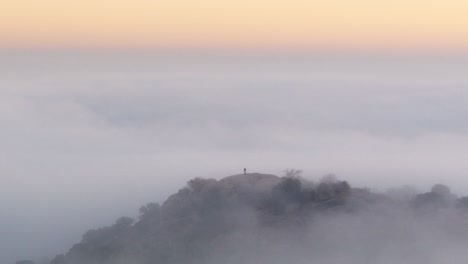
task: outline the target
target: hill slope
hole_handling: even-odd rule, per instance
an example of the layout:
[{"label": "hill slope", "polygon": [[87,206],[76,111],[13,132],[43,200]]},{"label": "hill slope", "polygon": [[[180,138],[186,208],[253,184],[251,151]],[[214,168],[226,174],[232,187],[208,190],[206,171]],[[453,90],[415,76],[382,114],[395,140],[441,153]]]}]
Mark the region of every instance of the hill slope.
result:
[{"label": "hill slope", "polygon": [[55,257],[51,264],[133,264],[165,263],[169,264],[202,263],[281,263],[293,261],[300,264],[315,261],[323,263],[431,263],[426,258],[424,248],[429,238],[443,238],[455,245],[468,245],[468,219],[465,214],[468,198],[457,199],[446,186],[437,185],[429,193],[406,195],[396,192],[386,195],[373,193],[366,189],[352,188],[348,183],[328,177],[316,184],[299,178],[254,173],[244,175],[233,175],[220,180],[196,178],[188,182],[187,186],[170,196],[162,205],[151,203],[141,207],[138,219],[123,217],[117,220],[113,225],[85,232],[81,241],[73,246],[66,254]]}]

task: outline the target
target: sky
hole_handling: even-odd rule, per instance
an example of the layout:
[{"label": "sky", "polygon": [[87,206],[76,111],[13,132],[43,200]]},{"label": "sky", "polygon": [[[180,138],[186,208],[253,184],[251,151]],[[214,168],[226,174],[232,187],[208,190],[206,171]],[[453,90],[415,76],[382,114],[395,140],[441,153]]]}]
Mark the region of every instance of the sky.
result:
[{"label": "sky", "polygon": [[305,177],[313,180],[331,172],[357,186],[367,186],[380,190],[405,184],[413,185],[423,191],[435,183],[446,183],[459,195],[468,194],[466,151],[468,147],[467,103],[468,99],[468,2],[464,0],[380,0],[280,1],[252,0],[226,1],[202,0],[196,1],[104,0],[98,1],[16,0],[0,2],[0,214],[0,263],[11,263],[22,258],[38,258],[65,252],[86,230],[109,224],[121,215],[136,216],[139,206],[152,201],[161,202],[193,177],[218,178],[247,171],[280,174],[287,168],[303,169]]},{"label": "sky", "polygon": [[92,48],[205,49],[244,49],[297,50],[359,50],[464,51],[468,50],[468,2],[464,0],[336,0],[327,1],[309,0],[248,0],[228,1],[210,0],[186,1],[174,0],[98,0],[65,1],[53,0],[17,0],[0,2],[0,47],[7,48],[45,49],[56,48]]}]

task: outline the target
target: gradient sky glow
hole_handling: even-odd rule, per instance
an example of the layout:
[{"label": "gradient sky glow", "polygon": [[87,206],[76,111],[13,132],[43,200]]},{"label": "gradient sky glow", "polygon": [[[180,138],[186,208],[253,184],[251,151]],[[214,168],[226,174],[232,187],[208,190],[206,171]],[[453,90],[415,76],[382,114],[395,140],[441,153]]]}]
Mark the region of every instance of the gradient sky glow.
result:
[{"label": "gradient sky glow", "polygon": [[94,1],[90,0],[72,1],[46,0],[18,0],[14,1],[1,1],[0,6],[0,47],[40,48],[73,47],[104,48],[224,48],[321,49],[325,48],[352,49],[468,50],[468,0],[352,0],[307,1],[303,0],[280,1],[276,0],[241,0],[235,1],[201,0],[197,1],[165,0],[106,0]]}]

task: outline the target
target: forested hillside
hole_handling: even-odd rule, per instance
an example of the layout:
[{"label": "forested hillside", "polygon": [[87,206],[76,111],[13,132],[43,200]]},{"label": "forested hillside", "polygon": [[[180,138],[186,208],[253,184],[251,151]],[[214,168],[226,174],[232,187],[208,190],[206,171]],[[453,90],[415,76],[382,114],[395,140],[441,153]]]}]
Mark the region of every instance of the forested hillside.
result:
[{"label": "forested hillside", "polygon": [[165,264],[202,263],[282,263],[293,261],[297,263],[309,263],[314,260],[320,263],[442,263],[441,259],[452,257],[451,263],[457,263],[464,255],[462,248],[468,244],[468,197],[457,198],[447,186],[436,184],[429,192],[417,194],[412,188],[401,188],[378,194],[366,188],[353,188],[348,182],[338,180],[333,176],[327,176],[316,182],[305,180],[300,177],[298,171],[288,170],[284,177],[256,173],[231,176],[220,180],[196,178],[188,182],[186,186],[171,196],[162,204],[150,203],[140,207],[138,218],[122,217],[112,225],[87,231],[79,243],[73,245],[69,251],[54,258],[51,264],[143,264],[158,263]]}]

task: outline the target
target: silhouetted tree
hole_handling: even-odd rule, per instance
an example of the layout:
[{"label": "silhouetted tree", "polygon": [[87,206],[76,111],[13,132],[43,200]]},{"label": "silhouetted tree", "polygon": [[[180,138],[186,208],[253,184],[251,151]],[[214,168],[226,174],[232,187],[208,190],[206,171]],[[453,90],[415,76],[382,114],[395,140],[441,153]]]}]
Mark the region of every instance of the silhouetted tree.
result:
[{"label": "silhouetted tree", "polygon": [[468,212],[468,196],[463,197],[459,198],[456,202],[456,207],[464,212]]},{"label": "silhouetted tree", "polygon": [[289,169],[289,168],[284,171],[284,177],[289,178],[296,178],[300,177],[303,172],[302,170],[294,169]]},{"label": "silhouetted tree", "polygon": [[433,210],[440,209],[450,207],[456,198],[451,192],[447,186],[441,184],[437,184],[432,187],[430,192],[420,194],[416,196],[412,203],[414,207],[427,213],[435,212]]},{"label": "silhouetted tree", "polygon": [[51,262],[51,264],[66,264],[65,257],[62,253],[61,255],[57,255]]}]

